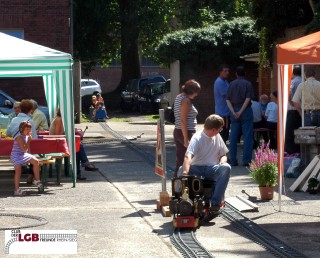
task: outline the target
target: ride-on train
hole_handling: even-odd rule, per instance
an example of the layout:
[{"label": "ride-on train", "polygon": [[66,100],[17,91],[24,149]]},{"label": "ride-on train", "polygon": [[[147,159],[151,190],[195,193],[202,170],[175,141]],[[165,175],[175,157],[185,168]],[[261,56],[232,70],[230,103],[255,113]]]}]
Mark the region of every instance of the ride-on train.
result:
[{"label": "ride-on train", "polygon": [[213,188],[216,182],[204,180],[202,177],[192,176],[181,176],[183,177],[172,178],[172,196],[169,202],[169,207],[170,211],[173,216],[173,226],[176,228],[195,228],[199,226],[205,219],[208,214],[210,209],[212,188]]}]

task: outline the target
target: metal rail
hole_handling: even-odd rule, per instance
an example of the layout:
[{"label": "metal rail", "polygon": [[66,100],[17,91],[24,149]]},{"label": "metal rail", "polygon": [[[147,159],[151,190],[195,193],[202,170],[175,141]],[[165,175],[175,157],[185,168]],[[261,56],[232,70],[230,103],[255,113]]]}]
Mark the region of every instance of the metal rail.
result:
[{"label": "metal rail", "polygon": [[225,208],[222,210],[221,215],[224,219],[228,221],[234,226],[247,235],[252,240],[265,248],[271,253],[278,257],[302,258],[307,256],[300,253],[296,250],[290,247],[277,238],[266,231],[236,210],[228,204],[226,204]]},{"label": "metal rail", "polygon": [[[229,205],[230,204],[226,204],[225,208],[222,210],[221,215],[225,220],[229,221],[231,225],[239,229],[243,233],[247,235],[252,241],[264,247],[269,252],[277,257],[294,258],[305,258],[306,256],[293,249],[263,229]],[[215,257],[210,253],[197,241],[192,229],[176,229],[170,238],[173,245],[181,252],[184,257]],[[147,160],[150,164],[154,165],[155,160],[154,156],[146,152],[120,134],[114,131],[105,123],[99,123],[106,131],[110,133],[116,138],[127,144],[132,149],[136,151]],[[173,171],[171,167],[169,169]]]},{"label": "metal rail", "polygon": [[170,237],[172,244],[179,250],[183,257],[197,258],[201,257],[202,258],[210,258],[215,257],[199,243],[194,234],[193,230],[189,229],[176,229]]}]

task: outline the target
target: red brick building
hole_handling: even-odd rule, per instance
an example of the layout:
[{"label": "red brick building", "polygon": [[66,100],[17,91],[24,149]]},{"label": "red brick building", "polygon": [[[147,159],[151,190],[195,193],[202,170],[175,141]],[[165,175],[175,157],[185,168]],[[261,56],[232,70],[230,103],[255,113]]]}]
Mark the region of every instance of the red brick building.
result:
[{"label": "red brick building", "polygon": [[[71,22],[71,0],[1,0],[0,11],[0,31],[20,38],[28,41],[64,52],[72,53]],[[4,79],[0,79],[0,88],[18,100],[25,98],[32,98],[36,100],[41,104],[46,105],[44,90],[41,77],[36,78]],[[18,85],[21,87],[16,87]]]}]

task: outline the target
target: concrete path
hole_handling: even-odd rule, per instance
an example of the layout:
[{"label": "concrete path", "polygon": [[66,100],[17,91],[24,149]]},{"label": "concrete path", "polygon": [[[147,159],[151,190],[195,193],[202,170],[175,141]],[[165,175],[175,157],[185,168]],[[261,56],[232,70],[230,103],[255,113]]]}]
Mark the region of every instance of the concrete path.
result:
[{"label": "concrete path", "polygon": [[[91,161],[100,169],[96,172],[83,171],[83,175],[87,177],[87,181],[79,181],[74,189],[70,178],[63,178],[61,186],[56,186],[53,177],[43,195],[38,195],[34,188],[24,184],[25,175],[21,185],[29,191],[30,195],[26,197],[12,197],[12,180],[13,172],[2,168],[0,172],[0,215],[11,214],[21,214],[39,216],[47,220],[47,224],[31,229],[74,229],[78,231],[78,257],[181,257],[171,244],[169,237],[172,232],[171,218],[163,217],[161,213],[154,208],[161,189],[161,179],[154,174],[154,166],[138,152],[122,142],[117,140],[97,123],[80,124],[80,128],[89,127],[87,131],[90,138],[85,138],[85,148]],[[303,253],[307,257],[319,257],[320,249],[319,235],[320,217],[320,195],[311,195],[307,193],[291,193],[288,189],[295,179],[286,179],[287,195],[282,197],[282,210],[279,211],[276,192],[275,200],[267,203],[259,203],[259,212],[244,213],[245,215],[287,244]],[[199,241],[217,257],[274,257],[260,246],[254,243],[219,216],[214,222],[197,230],[196,235]],[[131,140],[136,146],[149,155],[155,155],[156,124],[143,121],[135,121],[131,123],[125,122],[106,123],[110,128]],[[233,167],[232,176],[225,197],[239,195],[248,198],[240,191],[244,190],[253,198],[259,198],[258,188],[249,177],[245,167]],[[23,226],[37,223],[37,221],[9,216],[0,216],[0,228]],[[167,162],[168,166],[174,167],[175,152],[172,136],[173,125],[166,126]],[[4,243],[4,231],[0,231],[0,243]],[[167,182],[167,192],[171,193],[169,178]],[[168,178],[173,175],[169,170]],[[2,250],[0,256],[5,255]]]}]

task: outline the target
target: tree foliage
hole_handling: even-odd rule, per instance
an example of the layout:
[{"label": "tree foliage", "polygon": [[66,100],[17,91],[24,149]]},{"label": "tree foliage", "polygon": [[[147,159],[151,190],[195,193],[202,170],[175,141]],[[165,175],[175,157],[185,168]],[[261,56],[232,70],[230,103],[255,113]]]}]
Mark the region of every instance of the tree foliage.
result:
[{"label": "tree foliage", "polygon": [[312,10],[308,0],[275,0],[271,1],[267,0],[254,0],[252,3],[252,12],[253,16],[256,20],[256,27],[258,31],[260,31],[261,36],[260,39],[260,66],[268,66],[272,61],[272,51],[274,43],[278,38],[284,36],[285,29],[308,24],[312,20],[313,16]]},{"label": "tree foliage", "polygon": [[120,31],[119,22],[119,12],[116,3],[111,3],[110,1],[100,0],[94,0],[90,1],[82,0],[74,0],[74,58],[82,62],[82,68],[87,75],[98,62],[102,64],[110,62],[117,52],[119,48],[120,44],[119,29]]},{"label": "tree foliage", "polygon": [[241,19],[234,19],[229,21],[225,21],[220,24],[198,29],[190,29],[182,31],[178,31],[167,35],[161,40],[157,48],[157,52],[158,60],[163,63],[168,65],[175,60],[180,60],[180,62],[193,62],[197,64],[215,63],[228,62],[232,63],[242,55],[251,53],[258,50],[258,37],[254,27],[254,21],[246,16]]},{"label": "tree foliage", "polygon": [[182,29],[196,28],[200,28],[205,26],[212,25],[220,21],[233,19],[235,17],[251,16],[251,0],[232,0],[228,1],[222,0],[178,0],[176,4],[176,8],[177,28]]},{"label": "tree foliage", "polygon": [[74,49],[75,47],[74,55],[76,59],[80,59],[88,72],[98,63],[105,66],[111,63],[112,58],[117,58],[121,59],[123,70],[131,76],[140,77],[139,60],[139,55],[152,56],[155,44],[161,37],[171,29],[169,25],[172,20],[175,0],[151,0],[147,1],[139,0],[132,1],[128,0],[93,0],[89,1],[81,0],[74,0]]}]

